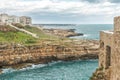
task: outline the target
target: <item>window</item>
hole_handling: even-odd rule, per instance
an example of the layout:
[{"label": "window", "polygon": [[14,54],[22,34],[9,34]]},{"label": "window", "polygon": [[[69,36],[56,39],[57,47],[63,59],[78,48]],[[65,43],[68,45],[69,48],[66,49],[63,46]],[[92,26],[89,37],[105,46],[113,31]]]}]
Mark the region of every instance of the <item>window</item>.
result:
[{"label": "window", "polygon": [[111,47],[110,46],[106,46],[106,68],[110,68],[108,67],[111,66]]},{"label": "window", "polygon": [[100,49],[104,49],[104,42],[100,41]]}]

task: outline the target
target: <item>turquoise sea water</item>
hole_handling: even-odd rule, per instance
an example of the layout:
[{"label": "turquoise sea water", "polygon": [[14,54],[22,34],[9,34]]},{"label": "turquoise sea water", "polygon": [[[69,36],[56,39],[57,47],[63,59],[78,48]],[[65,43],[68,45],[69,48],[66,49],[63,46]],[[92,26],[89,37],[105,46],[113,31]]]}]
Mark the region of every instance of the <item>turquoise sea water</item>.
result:
[{"label": "turquoise sea water", "polygon": [[[4,74],[0,75],[0,80],[89,80],[90,77],[95,70],[98,66],[98,60],[77,60],[79,61],[62,62],[55,62],[47,64],[34,65],[31,67],[23,69],[17,71],[12,69],[4,69]],[[104,30],[111,30],[113,29],[113,25],[109,24],[81,24],[83,25],[69,26],[44,26],[47,28],[57,28],[72,29],[76,29],[76,32],[80,33],[84,33],[84,36],[77,37],[73,37],[76,38],[81,39],[79,38],[86,39],[99,39],[99,31]]]},{"label": "turquoise sea water", "polygon": [[85,35],[83,36],[77,36],[72,38],[82,39],[80,38],[85,39],[99,39],[99,35],[100,31],[105,30],[113,30],[113,25],[111,24],[78,24],[80,25],[72,26],[59,26],[53,25],[49,26],[45,26],[45,28],[56,28],[60,29],[58,28],[63,29],[74,29],[77,31],[75,32],[82,33]]},{"label": "turquoise sea water", "polygon": [[46,65],[40,65],[36,66],[34,65],[33,67],[17,71],[11,72],[14,71],[10,69],[8,70],[3,70],[7,73],[0,75],[0,80],[89,80],[89,78],[95,70],[98,65],[98,60],[85,60],[87,61],[83,60],[85,61],[78,60],[78,61],[61,62],[59,62],[55,63],[57,62],[50,63]]}]

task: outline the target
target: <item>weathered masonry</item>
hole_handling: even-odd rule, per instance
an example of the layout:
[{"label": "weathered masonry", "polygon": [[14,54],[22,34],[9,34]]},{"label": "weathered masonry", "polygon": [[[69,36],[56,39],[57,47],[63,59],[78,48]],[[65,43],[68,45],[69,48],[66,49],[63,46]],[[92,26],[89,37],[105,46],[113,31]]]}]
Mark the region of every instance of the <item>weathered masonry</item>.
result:
[{"label": "weathered masonry", "polygon": [[100,34],[100,48],[99,61],[99,65],[100,69],[102,67],[104,72],[107,77],[107,80],[120,80],[120,16],[116,17],[114,19],[114,31],[101,31]]}]

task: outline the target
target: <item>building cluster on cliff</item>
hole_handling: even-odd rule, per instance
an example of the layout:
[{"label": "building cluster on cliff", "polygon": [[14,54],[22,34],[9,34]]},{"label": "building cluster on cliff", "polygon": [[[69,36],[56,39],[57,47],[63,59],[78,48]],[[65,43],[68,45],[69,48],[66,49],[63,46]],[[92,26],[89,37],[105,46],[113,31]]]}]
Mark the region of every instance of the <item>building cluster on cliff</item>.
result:
[{"label": "building cluster on cliff", "polygon": [[10,15],[3,13],[5,14],[0,14],[0,25],[3,25],[9,23],[20,23],[24,25],[28,25],[32,24],[32,20],[31,17],[25,16],[21,16],[19,17],[14,15]]}]

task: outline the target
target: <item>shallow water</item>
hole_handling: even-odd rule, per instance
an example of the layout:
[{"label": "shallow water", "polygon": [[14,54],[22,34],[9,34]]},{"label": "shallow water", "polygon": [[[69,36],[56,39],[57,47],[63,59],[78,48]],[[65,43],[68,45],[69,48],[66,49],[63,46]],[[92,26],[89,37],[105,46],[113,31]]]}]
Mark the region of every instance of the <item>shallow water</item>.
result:
[{"label": "shallow water", "polygon": [[33,65],[32,67],[24,69],[18,70],[20,71],[15,71],[10,69],[6,70],[4,70],[5,72],[4,74],[0,75],[0,80],[89,80],[90,77],[97,67],[98,65],[98,60],[80,60],[78,61],[61,62],[55,62],[51,63],[44,65],[46,64],[40,65]]}]

